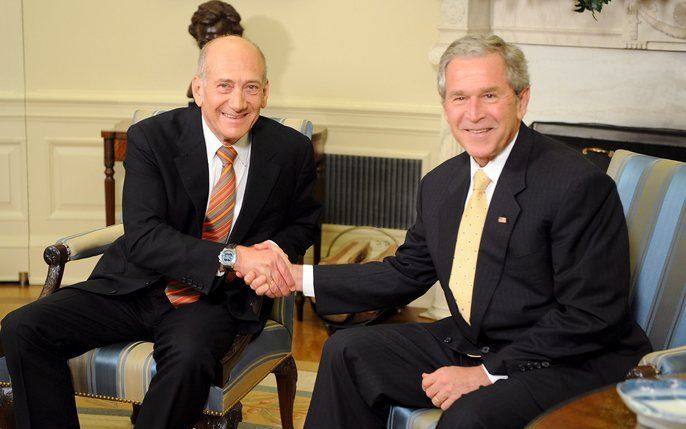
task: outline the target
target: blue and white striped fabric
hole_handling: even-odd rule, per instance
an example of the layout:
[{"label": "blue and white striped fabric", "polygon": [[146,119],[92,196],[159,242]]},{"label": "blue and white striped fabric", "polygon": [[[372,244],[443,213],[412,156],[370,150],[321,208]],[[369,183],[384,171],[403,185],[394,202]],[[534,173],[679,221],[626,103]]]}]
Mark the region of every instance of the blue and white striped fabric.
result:
[{"label": "blue and white striped fabric", "polygon": [[682,162],[657,158],[622,150],[614,154],[607,173],[616,181],[629,229],[631,268],[631,296],[632,308],[637,321],[646,332],[656,350],[686,345],[686,164]]}]

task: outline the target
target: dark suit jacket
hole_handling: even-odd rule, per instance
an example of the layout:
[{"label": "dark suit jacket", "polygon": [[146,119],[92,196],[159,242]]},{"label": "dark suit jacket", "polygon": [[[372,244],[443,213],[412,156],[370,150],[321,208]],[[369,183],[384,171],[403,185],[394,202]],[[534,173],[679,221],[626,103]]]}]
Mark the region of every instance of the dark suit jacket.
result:
[{"label": "dark suit jacket", "polygon": [[[244,306],[246,293],[253,293],[239,278],[227,286],[223,277],[217,277],[218,255],[225,244],[200,240],[208,196],[209,172],[200,111],[196,106],[169,111],[140,122],[129,128],[123,201],[124,236],[110,246],[95,268],[88,281],[74,286],[104,294],[125,295],[150,285],[175,279],[191,285],[203,294],[211,294],[220,289],[231,297],[228,301],[232,315],[248,322],[242,330],[255,331],[262,327],[253,313]],[[275,242],[294,260],[310,246],[315,236],[320,207],[313,197],[315,174],[312,145],[301,133],[261,116],[251,130],[252,143],[249,173],[242,207],[228,242],[249,245],[270,239]],[[270,306],[268,302],[263,308],[263,316],[269,313]]]},{"label": "dark suit jacket", "polygon": [[628,235],[620,201],[613,180],[574,151],[522,125],[516,142],[499,179],[490,204],[478,256],[470,327],[461,316],[448,285],[457,233],[470,181],[469,155],[464,153],[440,165],[422,180],[417,205],[417,218],[396,255],[381,262],[354,266],[315,266],[315,290],[318,310],[324,313],[357,312],[375,307],[403,305],[420,296],[438,279],[444,290],[452,317],[425,326],[430,333],[455,351],[480,355],[489,373],[522,378],[542,407],[547,407],[580,392],[622,379],[626,372],[650,347],[645,335],[632,319],[628,309],[629,275]]}]

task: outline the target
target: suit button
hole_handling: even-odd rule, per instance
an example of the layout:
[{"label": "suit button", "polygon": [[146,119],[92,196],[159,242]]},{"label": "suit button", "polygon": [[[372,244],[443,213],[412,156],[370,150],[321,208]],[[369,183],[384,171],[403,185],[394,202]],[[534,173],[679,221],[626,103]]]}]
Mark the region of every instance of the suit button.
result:
[{"label": "suit button", "polygon": [[542,363],[542,367],[547,368],[550,366],[550,363],[546,361],[545,361],[543,362]]},{"label": "suit button", "polygon": [[481,348],[481,353],[484,354],[488,354],[490,352],[490,348],[487,346],[485,346]]},{"label": "suit button", "polygon": [[542,366],[541,362],[536,362],[534,366],[536,367],[534,368],[540,369]]},{"label": "suit button", "polygon": [[447,343],[451,343],[452,342],[452,338],[450,337],[445,337],[443,340],[443,342],[447,344]]},{"label": "suit button", "polygon": [[526,369],[524,365],[521,364],[519,365],[518,366],[521,372],[525,372],[526,370]]}]

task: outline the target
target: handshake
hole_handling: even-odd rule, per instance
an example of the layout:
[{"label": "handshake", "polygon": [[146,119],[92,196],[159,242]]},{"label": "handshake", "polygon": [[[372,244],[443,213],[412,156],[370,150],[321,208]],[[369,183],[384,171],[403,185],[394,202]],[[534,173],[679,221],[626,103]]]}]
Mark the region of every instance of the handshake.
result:
[{"label": "handshake", "polygon": [[257,295],[265,295],[272,299],[287,296],[296,291],[302,291],[302,265],[291,265],[286,254],[274,242],[266,241],[249,247],[241,246],[236,246],[236,262],[234,266],[235,274],[254,290]]}]

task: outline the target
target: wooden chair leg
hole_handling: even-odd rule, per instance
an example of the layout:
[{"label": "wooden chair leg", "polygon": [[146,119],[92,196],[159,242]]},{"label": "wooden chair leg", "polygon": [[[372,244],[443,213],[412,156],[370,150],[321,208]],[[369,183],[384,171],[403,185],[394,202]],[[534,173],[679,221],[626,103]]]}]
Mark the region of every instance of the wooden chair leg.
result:
[{"label": "wooden chair leg", "polygon": [[134,403],[132,405],[132,413],[130,417],[130,419],[131,423],[135,425],[136,422],[142,405]]},{"label": "wooden chair leg", "polygon": [[293,357],[290,356],[282,362],[273,371],[276,377],[282,429],[293,429],[293,410],[296,391],[297,377],[297,368]]},{"label": "wooden chair leg", "polygon": [[15,420],[13,406],[13,398],[12,389],[9,387],[0,387],[0,429],[15,429]]},{"label": "wooden chair leg", "polygon": [[200,421],[196,424],[195,429],[237,429],[239,424],[242,420],[242,404],[238,401],[224,416],[219,416],[203,415]]}]

